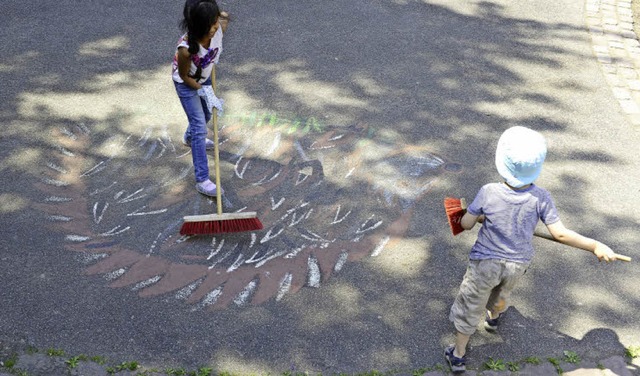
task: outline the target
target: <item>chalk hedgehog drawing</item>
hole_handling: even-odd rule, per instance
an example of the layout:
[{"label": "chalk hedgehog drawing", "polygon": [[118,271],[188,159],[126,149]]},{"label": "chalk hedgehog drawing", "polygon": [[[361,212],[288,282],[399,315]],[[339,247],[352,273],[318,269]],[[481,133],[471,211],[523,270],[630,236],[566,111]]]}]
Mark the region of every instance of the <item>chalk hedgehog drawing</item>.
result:
[{"label": "chalk hedgehog drawing", "polygon": [[85,266],[85,274],[103,276],[113,288],[130,288],[143,297],[156,296],[169,302],[184,301],[193,310],[260,304],[270,300],[278,301],[306,286],[318,287],[348,262],[376,256],[408,230],[415,202],[432,188],[442,173],[461,171],[461,166],[416,147],[378,146],[379,159],[369,158],[371,129],[364,125],[326,127],[314,120],[294,123],[273,117],[236,117],[227,115],[222,119],[221,140],[222,179],[225,190],[223,201],[225,211],[256,211],[265,228],[258,232],[191,237],[178,235],[183,215],[214,213],[214,202],[196,193],[193,187],[189,149],[171,139],[166,126],[149,126],[141,136],[117,134],[106,138],[83,123],[64,124],[53,137],[56,141],[43,178],[37,185],[44,193],[43,202],[37,205],[51,224],[65,239],[66,248],[76,253]]}]

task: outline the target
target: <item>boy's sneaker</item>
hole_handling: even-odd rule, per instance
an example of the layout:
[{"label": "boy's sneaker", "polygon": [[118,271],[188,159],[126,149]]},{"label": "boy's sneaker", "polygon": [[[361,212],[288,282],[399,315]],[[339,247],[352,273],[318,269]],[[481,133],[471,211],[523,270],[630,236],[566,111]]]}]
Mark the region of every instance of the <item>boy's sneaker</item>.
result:
[{"label": "boy's sneaker", "polygon": [[[208,179],[204,181],[199,183],[196,183],[196,190],[200,193],[210,197],[216,197],[217,195],[217,188],[215,184]],[[221,194],[225,193],[224,192],[221,188]]]},{"label": "boy's sneaker", "polygon": [[[206,150],[210,150],[214,148],[214,142],[210,139],[206,138],[205,141]],[[191,140],[186,137],[188,136],[184,135],[183,138],[183,145],[190,147],[191,145]]]},{"label": "boy's sneaker", "polygon": [[494,319],[490,319],[490,316],[488,311],[485,319],[484,326],[485,330],[489,331],[490,332],[496,332],[498,328],[500,315],[496,318]]},{"label": "boy's sneaker", "polygon": [[445,357],[453,373],[461,373],[466,371],[466,357],[464,356],[460,358],[455,356],[454,353],[455,345],[451,345],[445,349]]}]

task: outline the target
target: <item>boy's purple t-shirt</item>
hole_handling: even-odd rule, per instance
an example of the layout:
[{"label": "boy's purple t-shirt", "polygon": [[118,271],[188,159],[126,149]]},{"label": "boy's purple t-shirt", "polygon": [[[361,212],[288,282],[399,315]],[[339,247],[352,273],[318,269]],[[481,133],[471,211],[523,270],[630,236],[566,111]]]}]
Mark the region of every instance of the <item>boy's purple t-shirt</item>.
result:
[{"label": "boy's purple t-shirt", "polygon": [[548,191],[533,184],[528,188],[520,190],[514,190],[502,183],[490,183],[482,187],[476,197],[467,210],[472,215],[485,215],[485,219],[479,232],[478,237],[470,253],[470,259],[474,260],[491,259],[501,259],[523,263],[530,263],[534,253],[532,239],[538,219],[547,225],[552,224],[560,220],[557,210]]}]

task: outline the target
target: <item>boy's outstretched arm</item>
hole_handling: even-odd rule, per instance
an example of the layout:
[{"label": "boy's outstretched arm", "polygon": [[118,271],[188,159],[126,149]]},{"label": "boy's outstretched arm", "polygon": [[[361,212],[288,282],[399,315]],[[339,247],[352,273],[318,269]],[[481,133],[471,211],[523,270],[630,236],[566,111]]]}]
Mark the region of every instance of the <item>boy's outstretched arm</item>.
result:
[{"label": "boy's outstretched arm", "polygon": [[592,252],[601,261],[603,260],[607,262],[617,260],[615,253],[606,245],[593,239],[581,235],[576,232],[565,227],[561,221],[559,221],[546,226],[548,230],[555,240],[564,244],[586,250]]}]

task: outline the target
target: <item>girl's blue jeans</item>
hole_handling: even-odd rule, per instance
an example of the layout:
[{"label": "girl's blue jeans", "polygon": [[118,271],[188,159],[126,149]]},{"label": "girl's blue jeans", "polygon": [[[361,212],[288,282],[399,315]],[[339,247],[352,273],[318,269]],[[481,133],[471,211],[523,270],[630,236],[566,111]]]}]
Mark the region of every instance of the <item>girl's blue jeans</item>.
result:
[{"label": "girl's blue jeans", "polygon": [[[188,119],[188,125],[184,137],[186,142],[190,142],[196,183],[209,179],[209,170],[206,149],[207,124],[211,118],[211,111],[207,108],[205,100],[198,95],[196,90],[183,83],[174,82],[177,94]],[[202,85],[211,85],[211,80],[209,79]]]}]

